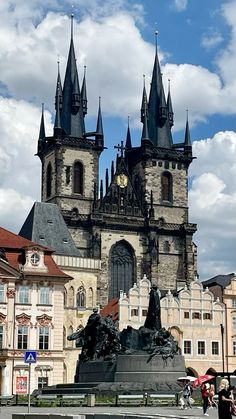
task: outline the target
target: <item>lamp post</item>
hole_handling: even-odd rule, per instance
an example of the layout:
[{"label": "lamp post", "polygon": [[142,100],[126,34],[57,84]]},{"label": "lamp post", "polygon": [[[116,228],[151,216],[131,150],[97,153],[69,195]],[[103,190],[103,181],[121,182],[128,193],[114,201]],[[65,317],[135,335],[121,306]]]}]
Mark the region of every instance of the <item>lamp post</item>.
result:
[{"label": "lamp post", "polygon": [[222,324],[220,324],[221,331],[221,335],[222,349],[222,359],[223,375],[225,371],[224,358],[224,325]]}]

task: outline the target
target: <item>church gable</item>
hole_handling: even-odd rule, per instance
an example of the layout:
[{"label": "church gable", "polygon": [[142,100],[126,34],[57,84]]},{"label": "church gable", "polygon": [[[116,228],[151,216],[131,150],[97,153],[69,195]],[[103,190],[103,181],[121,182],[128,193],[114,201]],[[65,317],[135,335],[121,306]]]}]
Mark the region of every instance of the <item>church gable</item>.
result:
[{"label": "church gable", "polygon": [[104,197],[100,197],[100,212],[111,214],[116,214],[133,216],[138,217],[144,217],[144,209],[140,202],[134,186],[130,175],[124,159],[122,154],[117,160],[117,166],[115,174],[112,177],[110,185],[107,189],[106,193]]}]

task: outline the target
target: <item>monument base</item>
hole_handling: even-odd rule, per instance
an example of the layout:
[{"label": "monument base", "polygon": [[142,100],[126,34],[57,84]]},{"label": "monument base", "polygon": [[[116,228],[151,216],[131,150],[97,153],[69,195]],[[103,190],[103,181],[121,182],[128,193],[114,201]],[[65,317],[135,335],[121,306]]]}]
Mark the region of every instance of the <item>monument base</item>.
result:
[{"label": "monument base", "polygon": [[163,359],[162,355],[155,355],[150,360],[150,354],[137,352],[139,353],[125,354],[118,354],[115,360],[111,361],[98,360],[83,362],[79,361],[77,367],[75,379],[75,382],[90,383],[103,383],[107,382],[120,383],[154,383],[171,385],[177,382],[177,378],[186,374],[184,359],[184,357],[180,355],[176,355],[172,358]]}]

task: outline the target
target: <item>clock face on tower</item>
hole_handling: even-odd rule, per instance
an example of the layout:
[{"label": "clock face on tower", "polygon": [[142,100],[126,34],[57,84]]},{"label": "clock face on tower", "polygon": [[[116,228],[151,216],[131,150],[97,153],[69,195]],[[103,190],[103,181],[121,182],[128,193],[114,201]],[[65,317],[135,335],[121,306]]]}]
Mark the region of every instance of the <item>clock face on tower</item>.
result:
[{"label": "clock face on tower", "polygon": [[36,252],[32,254],[30,258],[31,263],[33,266],[37,266],[39,263],[40,259],[40,255]]},{"label": "clock face on tower", "polygon": [[116,181],[118,186],[121,188],[125,188],[127,186],[128,182],[128,177],[123,173],[119,173],[121,174],[117,175]]}]

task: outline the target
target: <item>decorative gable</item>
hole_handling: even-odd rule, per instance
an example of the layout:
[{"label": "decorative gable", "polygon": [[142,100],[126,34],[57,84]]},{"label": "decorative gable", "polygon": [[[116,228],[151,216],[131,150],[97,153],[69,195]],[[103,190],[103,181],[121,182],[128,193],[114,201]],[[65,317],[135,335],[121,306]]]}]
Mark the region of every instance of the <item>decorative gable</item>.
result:
[{"label": "decorative gable", "polygon": [[46,266],[44,262],[44,251],[39,247],[34,246],[36,247],[28,248],[24,251],[26,251],[25,257],[26,255],[26,261],[24,265],[22,267],[22,271],[25,272],[34,272],[39,273],[43,272],[48,272],[48,268]]},{"label": "decorative gable", "polygon": [[106,213],[115,214],[144,217],[142,206],[140,202],[133,184],[123,157],[122,156],[118,158],[117,168],[115,173],[108,188],[104,197],[100,197],[100,212]]}]

